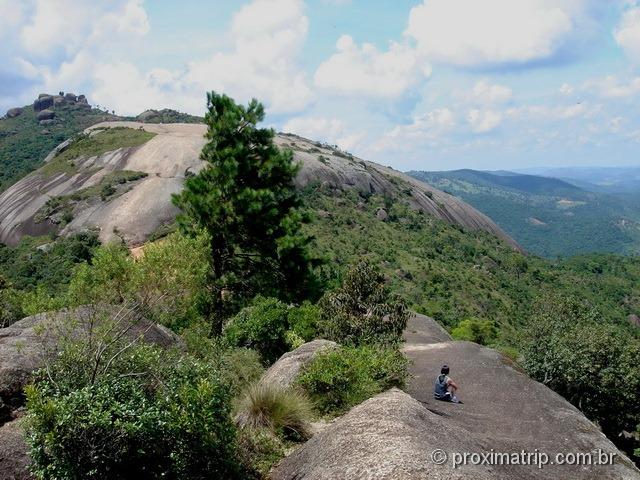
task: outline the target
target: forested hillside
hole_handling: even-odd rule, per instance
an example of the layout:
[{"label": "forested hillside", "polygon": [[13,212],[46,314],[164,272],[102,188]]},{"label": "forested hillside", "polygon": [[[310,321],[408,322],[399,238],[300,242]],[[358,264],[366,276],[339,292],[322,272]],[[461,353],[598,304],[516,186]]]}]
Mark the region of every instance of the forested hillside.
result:
[{"label": "forested hillside", "polygon": [[483,172],[471,170],[461,170],[448,172],[410,172],[410,175],[460,197],[493,219],[529,252],[550,258],[563,257],[592,252],[605,252],[625,254],[638,254],[640,250],[640,205],[631,193],[616,195],[599,191],[590,191],[560,179],[504,172]]}]

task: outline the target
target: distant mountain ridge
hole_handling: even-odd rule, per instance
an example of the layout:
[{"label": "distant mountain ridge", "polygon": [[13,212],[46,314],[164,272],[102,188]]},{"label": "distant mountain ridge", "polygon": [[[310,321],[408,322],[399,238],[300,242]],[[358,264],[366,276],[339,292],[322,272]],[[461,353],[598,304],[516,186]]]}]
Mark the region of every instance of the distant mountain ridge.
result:
[{"label": "distant mountain ridge", "polygon": [[[477,184],[488,187],[499,187],[533,194],[552,195],[559,195],[576,194],[583,189],[557,178],[550,178],[507,171],[501,171],[493,172],[468,169],[461,169],[459,170],[440,172],[428,172],[433,176],[443,178],[452,178]],[[408,172],[410,176],[419,177],[421,172]]]},{"label": "distant mountain ridge", "polygon": [[450,171],[428,172],[411,171],[409,175],[459,197],[489,216],[528,251],[547,257],[565,256],[593,252],[636,254],[640,253],[640,196],[626,193],[614,194],[583,181],[505,171],[492,172],[465,169]]}]

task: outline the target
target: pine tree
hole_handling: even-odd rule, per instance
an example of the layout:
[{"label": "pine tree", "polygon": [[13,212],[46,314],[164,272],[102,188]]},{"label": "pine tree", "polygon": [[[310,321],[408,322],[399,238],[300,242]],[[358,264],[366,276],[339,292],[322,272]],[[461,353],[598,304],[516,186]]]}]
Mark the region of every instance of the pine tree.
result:
[{"label": "pine tree", "polygon": [[210,267],[208,279],[209,300],[206,304],[206,315],[210,318],[212,335],[220,333],[224,319],[248,297],[260,293],[289,298],[307,286],[311,277],[311,263],[307,254],[307,245],[310,239],[299,232],[303,218],[300,201],[293,182],[299,167],[293,164],[291,150],[279,150],[274,143],[274,130],[255,127],[264,117],[264,106],[254,99],[246,107],[237,104],[230,97],[212,92],[207,94],[207,112],[205,116],[208,143],[204,147],[200,158],[207,163],[198,174],[186,179],[184,191],[173,196],[173,201],[183,212],[177,217],[182,232],[193,235],[204,230],[209,233]]}]

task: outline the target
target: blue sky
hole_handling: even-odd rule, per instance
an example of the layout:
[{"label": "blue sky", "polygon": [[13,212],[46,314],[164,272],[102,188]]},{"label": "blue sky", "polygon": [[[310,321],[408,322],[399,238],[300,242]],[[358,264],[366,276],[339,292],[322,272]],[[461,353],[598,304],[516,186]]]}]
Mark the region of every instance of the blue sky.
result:
[{"label": "blue sky", "polygon": [[223,91],[241,102],[255,96],[266,104],[268,126],[336,144],[356,155],[404,170],[470,168],[491,169],[581,165],[640,165],[640,2],[628,0],[250,0],[244,1],[92,0],[0,0],[0,110],[28,103],[40,92],[72,91],[86,94],[91,102],[123,114],[136,114],[146,109],[167,107],[202,115],[206,90]]}]

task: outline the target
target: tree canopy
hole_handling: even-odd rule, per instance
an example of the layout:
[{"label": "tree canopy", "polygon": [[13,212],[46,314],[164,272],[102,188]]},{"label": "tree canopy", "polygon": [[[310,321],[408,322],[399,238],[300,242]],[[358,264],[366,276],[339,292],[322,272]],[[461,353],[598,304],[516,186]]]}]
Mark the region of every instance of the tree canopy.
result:
[{"label": "tree canopy", "polygon": [[209,280],[210,299],[208,315],[212,323],[212,333],[219,333],[224,319],[245,299],[257,293],[267,293],[283,297],[298,294],[307,287],[310,276],[310,263],[307,256],[307,245],[310,240],[299,231],[304,218],[300,208],[300,201],[293,182],[299,167],[292,162],[292,151],[278,149],[274,142],[274,130],[255,126],[265,118],[264,106],[254,99],[246,106],[236,104],[230,97],[212,92],[207,95],[207,112],[205,116],[208,142],[203,149],[201,159],[207,163],[201,172],[187,179],[184,190],[173,197],[175,203],[182,211],[177,220],[183,232],[192,235],[204,230],[209,234],[210,265]]}]

